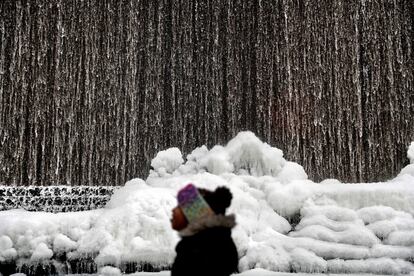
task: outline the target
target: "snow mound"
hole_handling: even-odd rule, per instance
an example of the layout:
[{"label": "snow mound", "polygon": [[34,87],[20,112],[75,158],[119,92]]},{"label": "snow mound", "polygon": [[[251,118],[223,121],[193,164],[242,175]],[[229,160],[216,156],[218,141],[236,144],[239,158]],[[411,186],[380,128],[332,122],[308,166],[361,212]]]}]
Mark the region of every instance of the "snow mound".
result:
[{"label": "snow mound", "polygon": [[53,242],[53,248],[54,252],[69,252],[77,248],[77,243],[70,239],[70,238],[63,234],[60,233],[56,235]]},{"label": "snow mound", "polygon": [[310,251],[300,248],[296,248],[291,252],[292,264],[292,268],[295,272],[318,273],[323,273],[327,272],[327,262],[322,258],[318,256],[314,253]]},{"label": "snow mound", "polygon": [[304,228],[298,231],[290,233],[290,236],[295,237],[308,237],[314,239],[336,243],[342,243],[358,245],[367,246],[369,247],[374,245],[380,243],[380,241],[372,232],[367,229],[363,227],[357,227],[339,232],[333,231],[323,226],[316,225],[312,225]]},{"label": "snow mound", "polygon": [[160,151],[153,160],[152,159],[151,165],[154,169],[159,175],[163,175],[170,174],[180,167],[179,166],[183,164],[184,161],[182,157],[181,151],[177,148],[173,147],[163,151]]},{"label": "snow mound", "polygon": [[31,260],[34,261],[39,261],[46,260],[50,259],[53,255],[53,251],[50,249],[48,247],[45,243],[42,242],[36,247],[31,257]]},{"label": "snow mound", "polygon": [[147,263],[159,268],[169,267],[175,256],[174,248],[180,237],[170,227],[171,210],[176,204],[177,191],[190,182],[201,188],[214,189],[219,186],[227,186],[234,196],[228,212],[236,214],[237,225],[234,229],[232,235],[238,249],[241,271],[265,269],[275,271],[310,273],[375,273],[397,274],[413,272],[414,247],[414,175],[402,174],[389,182],[349,184],[330,179],[317,183],[309,180],[302,166],[284,159],[282,151],[262,142],[252,132],[241,132],[225,146],[217,145],[210,150],[205,146],[198,147],[184,159],[179,149],[171,148],[158,153],[151,163],[153,168],[147,179],[133,179],[115,192],[105,208],[90,211],[66,213],[29,212],[21,210],[0,211],[0,262],[15,260],[47,261],[54,256],[65,253],[69,260],[92,257],[97,264],[101,275],[120,275],[118,267],[127,262]]},{"label": "snow mound", "polygon": [[16,250],[13,247],[13,242],[10,238],[10,237],[4,235],[0,237],[0,262],[8,261],[12,260],[16,258],[17,254]]},{"label": "snow mound", "polygon": [[411,142],[411,143],[408,150],[407,155],[408,159],[409,157],[410,163],[410,164],[414,164],[414,142]]},{"label": "snow mound", "polygon": [[98,272],[99,272],[98,276],[117,276],[122,275],[122,274],[119,268],[109,266],[105,266],[101,268],[100,268]]},{"label": "snow mound", "polygon": [[359,217],[361,217],[364,222],[368,224],[380,221],[386,220],[388,221],[395,218],[409,219],[413,218],[411,214],[399,211],[397,211],[390,207],[386,206],[369,206],[371,207],[361,208],[358,212]]},{"label": "snow mound", "polygon": [[405,175],[410,176],[414,178],[414,142],[411,142],[411,143],[408,149],[407,156],[411,163],[404,168],[403,168],[400,173],[399,176],[403,176]]},{"label": "snow mound", "polygon": [[327,260],[329,272],[334,273],[348,273],[353,274],[360,273],[383,274],[406,274],[414,270],[414,265],[407,261],[395,260],[388,258],[377,258],[379,259],[356,260],[342,260],[338,259],[332,260]]},{"label": "snow mound", "polygon": [[217,145],[210,150],[203,146],[195,149],[192,153],[187,156],[187,162],[182,165],[183,161],[180,150],[176,148],[172,148],[158,153],[150,165],[155,169],[151,171],[150,175],[155,177],[169,174],[180,175],[189,173],[194,174],[206,172],[217,175],[228,173],[242,174],[256,176],[279,176],[281,181],[287,181],[295,179],[307,179],[307,175],[302,167],[296,163],[286,161],[283,157],[283,152],[279,149],[272,147],[268,144],[264,143],[251,132],[245,131],[240,133],[225,146]]},{"label": "snow mound", "polygon": [[387,244],[405,246],[410,247],[414,247],[414,231],[393,231],[388,237],[386,241]]},{"label": "snow mound", "polygon": [[291,259],[289,255],[283,248],[270,246],[263,243],[252,243],[249,248],[245,256],[240,259],[239,267],[242,271],[251,269],[256,268],[264,268],[275,271],[289,271]]}]

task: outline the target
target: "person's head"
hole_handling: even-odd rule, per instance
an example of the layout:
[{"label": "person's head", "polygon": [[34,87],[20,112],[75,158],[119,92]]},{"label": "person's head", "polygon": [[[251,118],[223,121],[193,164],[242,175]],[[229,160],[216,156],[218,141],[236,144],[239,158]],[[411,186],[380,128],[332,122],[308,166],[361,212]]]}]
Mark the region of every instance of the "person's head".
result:
[{"label": "person's head", "polygon": [[197,189],[193,184],[189,184],[179,191],[177,196],[178,206],[173,209],[171,224],[173,229],[179,231],[185,228],[189,223],[205,216],[217,214],[218,215],[224,215],[226,210],[230,205],[232,199],[232,195],[228,188],[224,187],[219,187],[212,191],[205,189]]}]

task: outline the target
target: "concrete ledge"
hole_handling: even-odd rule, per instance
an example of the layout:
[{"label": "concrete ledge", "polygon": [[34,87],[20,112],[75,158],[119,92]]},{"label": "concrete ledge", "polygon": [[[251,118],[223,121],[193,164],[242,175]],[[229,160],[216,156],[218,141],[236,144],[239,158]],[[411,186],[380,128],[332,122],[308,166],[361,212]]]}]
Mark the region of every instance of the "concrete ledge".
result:
[{"label": "concrete ledge", "polygon": [[[24,263],[17,264],[12,262],[4,263],[0,263],[0,270],[3,276],[6,276],[17,273],[23,273],[28,276],[51,275],[83,274],[96,274],[98,271],[98,267],[92,258],[82,258],[84,259],[68,260],[52,260],[40,263]],[[118,267],[123,273],[146,272],[158,272],[172,269],[171,266],[155,266],[148,263],[143,263],[129,262],[127,263],[121,263]]]},{"label": "concrete ledge", "polygon": [[90,210],[104,207],[107,202],[115,190],[119,188],[119,186],[0,186],[0,211],[21,208],[30,211],[61,212],[70,212]]}]

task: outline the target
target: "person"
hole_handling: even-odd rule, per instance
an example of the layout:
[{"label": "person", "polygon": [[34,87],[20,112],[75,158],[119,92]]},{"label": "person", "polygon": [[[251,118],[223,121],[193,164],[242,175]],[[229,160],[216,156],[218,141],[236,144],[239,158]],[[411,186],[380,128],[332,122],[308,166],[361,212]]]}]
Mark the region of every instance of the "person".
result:
[{"label": "person", "polygon": [[238,272],[238,256],[237,249],[231,237],[231,231],[235,224],[235,215],[225,215],[226,208],[230,206],[232,195],[228,188],[224,187],[218,187],[215,191],[211,191],[204,189],[197,189],[193,184],[189,184],[179,191],[177,196],[178,206],[173,209],[171,223],[174,230],[178,231],[181,238],[176,247],[176,257],[171,270],[171,276],[185,276],[189,275],[196,276],[227,276],[232,274]]}]

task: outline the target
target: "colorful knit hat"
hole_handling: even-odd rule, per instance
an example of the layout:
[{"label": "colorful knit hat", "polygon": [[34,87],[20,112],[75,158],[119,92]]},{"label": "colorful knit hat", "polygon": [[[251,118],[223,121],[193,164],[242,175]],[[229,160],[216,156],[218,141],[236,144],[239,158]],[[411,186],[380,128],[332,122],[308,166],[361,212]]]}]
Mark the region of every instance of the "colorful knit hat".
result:
[{"label": "colorful knit hat", "polygon": [[198,190],[193,184],[189,184],[183,188],[179,191],[177,196],[178,204],[187,219],[190,223],[195,220],[202,217],[215,214]]}]

